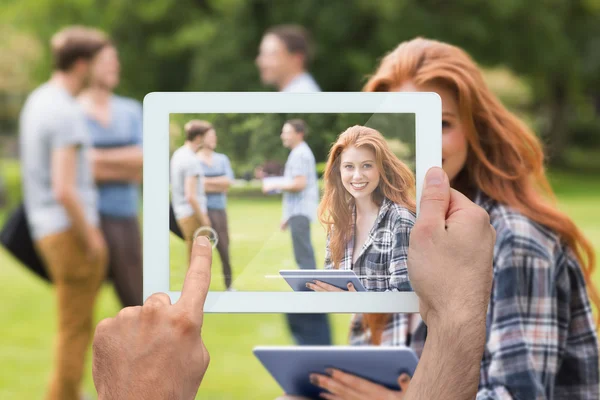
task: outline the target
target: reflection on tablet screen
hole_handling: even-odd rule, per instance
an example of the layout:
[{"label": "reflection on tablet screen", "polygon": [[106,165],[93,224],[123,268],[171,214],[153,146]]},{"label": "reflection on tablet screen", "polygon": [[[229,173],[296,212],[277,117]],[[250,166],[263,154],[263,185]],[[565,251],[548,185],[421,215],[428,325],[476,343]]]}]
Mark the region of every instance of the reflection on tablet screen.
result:
[{"label": "reflection on tablet screen", "polygon": [[279,271],[297,271],[317,286],[305,291],[354,291],[319,280],[318,271],[348,271],[355,280],[354,289],[375,292],[412,290],[408,281],[406,266],[409,234],[415,219],[415,113],[379,113],[275,114],[224,113],[220,114],[170,114],[170,290],[180,291],[187,268],[192,240],[199,235],[207,236],[214,247],[211,290],[288,292],[299,289],[286,280]]}]

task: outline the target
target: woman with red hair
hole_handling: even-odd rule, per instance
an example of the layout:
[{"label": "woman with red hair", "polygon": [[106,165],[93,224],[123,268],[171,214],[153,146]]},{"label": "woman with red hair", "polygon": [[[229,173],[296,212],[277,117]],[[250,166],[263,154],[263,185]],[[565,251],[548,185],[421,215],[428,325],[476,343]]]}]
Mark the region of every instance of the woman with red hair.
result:
[{"label": "woman with red hair", "polygon": [[[363,90],[371,92],[436,92],[441,96],[443,112],[443,167],[451,181],[451,185],[487,211],[497,234],[494,256],[494,280],[492,296],[488,308],[488,337],[482,361],[478,399],[599,399],[598,340],[590,300],[598,307],[600,303],[598,293],[591,280],[595,259],[592,246],[569,217],[556,208],[552,191],[544,172],[544,155],[540,141],[528,127],[504,107],[487,86],[475,62],[460,48],[437,41],[417,38],[403,43],[384,58]],[[331,398],[348,399],[358,392],[357,385],[366,384],[359,379],[352,385],[337,385],[329,379],[321,379],[329,388],[336,387]],[[414,335],[411,345],[420,355],[426,335],[426,326],[421,326]],[[456,315],[456,323],[468,323]],[[380,386],[375,392],[386,393]]]},{"label": "woman with red hair", "polygon": [[[383,135],[375,129],[363,126],[354,126],[341,133],[330,151],[324,174],[324,194],[319,207],[319,218],[326,228],[327,238],[325,268],[352,270],[358,275],[364,287],[369,291],[412,291],[408,280],[407,257],[410,232],[415,222],[415,181],[412,171],[390,149]],[[366,314],[355,316],[351,328],[350,343],[354,345],[368,344],[403,345],[407,343],[396,340],[407,337],[402,330],[406,325],[406,314]],[[318,281],[306,285],[314,291],[338,291],[342,289]],[[350,283],[349,290],[354,291]]]}]

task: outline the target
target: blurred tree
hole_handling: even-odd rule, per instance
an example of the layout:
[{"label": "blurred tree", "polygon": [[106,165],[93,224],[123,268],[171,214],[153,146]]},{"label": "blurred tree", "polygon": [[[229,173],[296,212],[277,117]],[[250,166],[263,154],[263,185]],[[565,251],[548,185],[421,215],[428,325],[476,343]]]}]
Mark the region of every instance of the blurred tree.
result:
[{"label": "blurred tree", "polygon": [[[369,73],[373,72],[380,58],[400,42],[420,35],[460,45],[484,67],[502,66],[511,70],[531,87],[532,99],[528,110],[536,116],[534,129],[543,136],[555,164],[564,162],[564,151],[571,146],[600,142],[600,125],[599,109],[592,106],[600,94],[600,0],[554,0],[542,1],[508,0],[328,0],[277,1],[269,0],[149,0],[141,2],[113,0],[4,0],[0,6],[0,22],[8,23],[20,31],[33,34],[45,44],[53,32],[67,24],[77,23],[100,26],[112,36],[120,49],[124,75],[118,92],[141,99],[150,91],[239,91],[272,90],[261,86],[254,62],[261,37],[266,28],[279,23],[301,23],[310,30],[316,45],[311,69],[324,91],[360,91]],[[35,76],[38,82],[46,78],[50,67],[46,51],[40,59],[38,72]]]},{"label": "blurred tree", "polygon": [[410,114],[173,114],[171,118],[171,133],[173,137],[171,152],[184,143],[183,126],[192,119],[207,120],[214,125],[218,138],[217,151],[227,154],[231,160],[237,176],[242,176],[268,161],[284,163],[290,151],[283,147],[280,137],[282,127],[287,120],[299,118],[306,122],[308,129],[306,140],[314,154],[317,163],[326,161],[331,146],[342,132],[354,125],[364,125],[379,130],[389,141],[398,155],[406,159],[408,165],[414,165],[415,149],[414,131],[415,127],[414,115]]}]

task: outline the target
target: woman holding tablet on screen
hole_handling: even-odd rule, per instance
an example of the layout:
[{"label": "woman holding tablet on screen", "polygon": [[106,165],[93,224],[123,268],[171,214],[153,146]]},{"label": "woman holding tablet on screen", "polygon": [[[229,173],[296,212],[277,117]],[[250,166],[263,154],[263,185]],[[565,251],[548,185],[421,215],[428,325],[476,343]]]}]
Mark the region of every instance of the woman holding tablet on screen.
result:
[{"label": "woman holding tablet on screen", "polygon": [[[418,38],[401,44],[383,59],[378,69],[365,86],[365,91],[418,91],[437,92],[442,99],[443,115],[443,168],[449,176],[451,185],[487,211],[497,233],[494,254],[494,286],[488,309],[488,338],[482,361],[478,399],[535,399],[540,398],[599,399],[598,341],[590,301],[600,307],[600,299],[591,280],[595,257],[592,246],[568,216],[558,210],[547,198],[554,197],[544,172],[542,145],[527,126],[506,109],[489,89],[476,65],[466,53],[457,47],[436,41]],[[419,354],[425,340],[425,330],[419,329],[411,345]]]},{"label": "woman holding tablet on screen", "polygon": [[[319,218],[326,228],[328,238],[326,250],[325,269],[353,270],[368,291],[411,291],[407,270],[407,258],[410,233],[415,221],[415,181],[412,171],[394,155],[381,133],[371,128],[353,125],[340,135],[330,151],[324,175],[325,185],[324,194],[319,207]],[[350,344],[362,344],[406,345],[407,314],[361,314],[355,316],[351,329]],[[342,290],[322,282],[316,281],[306,285],[314,291],[338,291]],[[350,283],[349,290],[354,291]]]}]

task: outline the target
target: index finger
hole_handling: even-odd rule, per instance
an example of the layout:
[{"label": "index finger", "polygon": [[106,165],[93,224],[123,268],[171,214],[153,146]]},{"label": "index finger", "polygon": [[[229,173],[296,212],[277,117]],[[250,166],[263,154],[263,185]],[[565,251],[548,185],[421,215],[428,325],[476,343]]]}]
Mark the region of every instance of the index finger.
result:
[{"label": "index finger", "polygon": [[200,323],[202,320],[204,306],[210,285],[211,275],[212,253],[212,247],[208,239],[204,236],[199,236],[195,241],[192,247],[192,252],[190,265],[185,278],[180,299],[178,303],[187,310],[195,321]]}]

